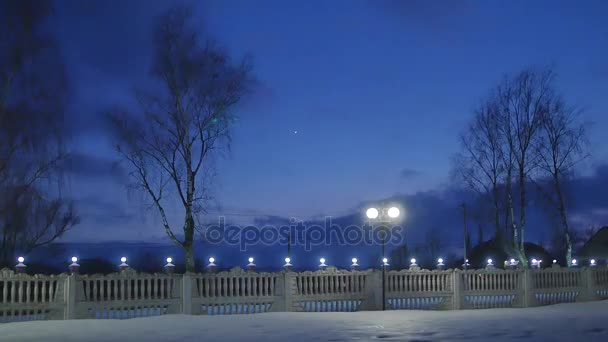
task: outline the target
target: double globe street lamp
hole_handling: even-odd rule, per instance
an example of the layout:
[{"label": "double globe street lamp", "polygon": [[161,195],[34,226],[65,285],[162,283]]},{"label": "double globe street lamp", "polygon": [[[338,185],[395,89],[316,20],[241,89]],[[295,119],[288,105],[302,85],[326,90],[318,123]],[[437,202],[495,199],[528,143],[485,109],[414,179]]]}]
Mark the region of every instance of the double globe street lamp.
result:
[{"label": "double globe street lamp", "polygon": [[386,292],[386,266],[389,264],[385,254],[385,245],[387,232],[386,231],[388,225],[397,221],[401,214],[400,209],[395,206],[387,208],[378,208],[372,207],[366,210],[366,215],[370,222],[371,223],[378,223],[383,225],[381,232],[381,244],[382,252],[381,250],[382,262],[382,310],[385,310],[386,298],[385,290]]}]

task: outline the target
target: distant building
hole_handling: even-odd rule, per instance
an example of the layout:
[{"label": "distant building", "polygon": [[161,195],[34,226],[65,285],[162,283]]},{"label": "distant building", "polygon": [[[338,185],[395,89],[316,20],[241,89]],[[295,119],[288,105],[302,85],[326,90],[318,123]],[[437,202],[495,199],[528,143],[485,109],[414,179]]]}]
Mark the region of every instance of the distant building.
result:
[{"label": "distant building", "polygon": [[608,227],[604,227],[599,230],[586,242],[577,255],[580,258],[586,259],[590,259],[594,258],[599,260],[608,261]]}]

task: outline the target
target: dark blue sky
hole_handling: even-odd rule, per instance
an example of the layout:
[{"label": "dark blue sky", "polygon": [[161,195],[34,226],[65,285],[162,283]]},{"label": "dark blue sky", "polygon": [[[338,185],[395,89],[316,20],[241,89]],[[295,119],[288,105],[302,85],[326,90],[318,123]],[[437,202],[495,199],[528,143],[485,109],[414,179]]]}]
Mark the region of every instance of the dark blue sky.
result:
[{"label": "dark blue sky", "polygon": [[[586,107],[585,119],[595,123],[591,132],[593,155],[580,173],[593,177],[595,168],[608,160],[608,145],[602,142],[602,134],[608,130],[608,2],[604,1],[399,1],[227,1],[195,2],[201,33],[211,35],[237,57],[251,54],[260,86],[240,110],[231,151],[225,159],[218,159],[215,192],[219,212],[228,213],[233,221],[250,221],[263,214],[304,218],[325,214],[340,215],[351,213],[366,201],[397,195],[416,197],[415,193],[443,198],[442,192],[453,184],[449,178],[450,158],[458,149],[458,136],[477,101],[508,72],[515,72],[529,65],[554,65],[559,75],[558,85],[571,103]],[[130,104],[132,87],[145,81],[150,56],[152,19],[172,2],[166,1],[93,1],[61,0],[52,24],[64,49],[75,95],[70,110],[77,161],[68,192],[79,202],[83,223],[67,235],[65,240],[150,240],[165,236],[153,212],[146,209],[136,192],[126,193],[124,172],[111,166],[116,157],[99,113],[108,105],[119,103]],[[608,217],[606,213],[591,221]]]}]

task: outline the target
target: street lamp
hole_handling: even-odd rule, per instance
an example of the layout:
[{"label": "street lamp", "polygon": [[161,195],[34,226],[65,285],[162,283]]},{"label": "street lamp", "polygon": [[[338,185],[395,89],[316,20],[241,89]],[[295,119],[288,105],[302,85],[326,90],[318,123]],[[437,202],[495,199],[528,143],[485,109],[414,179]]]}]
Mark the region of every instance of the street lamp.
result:
[{"label": "street lamp", "polygon": [[[395,206],[393,206],[386,208],[380,208],[380,209],[373,207],[366,209],[366,215],[370,222],[376,222],[387,225],[396,221],[400,217],[401,213],[399,208]],[[385,310],[386,298],[386,267],[388,264],[388,260],[385,254],[386,227],[382,230],[381,251],[381,256],[383,261],[382,266],[382,310]]]}]

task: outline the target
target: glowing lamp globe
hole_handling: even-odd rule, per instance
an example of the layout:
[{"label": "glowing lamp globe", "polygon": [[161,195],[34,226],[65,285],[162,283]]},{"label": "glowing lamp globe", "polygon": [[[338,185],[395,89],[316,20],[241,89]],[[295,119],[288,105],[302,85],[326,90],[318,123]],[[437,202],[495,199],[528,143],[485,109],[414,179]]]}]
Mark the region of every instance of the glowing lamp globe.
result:
[{"label": "glowing lamp globe", "polygon": [[285,260],[285,263],[289,264],[291,260],[288,256],[287,258],[283,259]]},{"label": "glowing lamp globe", "polygon": [[383,258],[382,260],[384,264],[388,263],[388,259],[387,258]]},{"label": "glowing lamp globe", "polygon": [[357,260],[358,262],[357,258],[352,258],[352,260],[351,260],[353,264],[357,264]]},{"label": "glowing lamp globe", "polygon": [[216,260],[212,257],[209,258],[209,263],[214,263],[215,261]]},{"label": "glowing lamp globe", "polygon": [[413,258],[410,260],[411,264],[416,264],[416,260],[417,259]]},{"label": "glowing lamp globe", "polygon": [[390,218],[395,218],[399,217],[400,213],[400,210],[396,207],[392,207],[390,208],[389,208],[387,213]]},{"label": "glowing lamp globe", "polygon": [[487,259],[487,264],[490,265],[494,262],[493,261],[490,257],[490,259]]},{"label": "glowing lamp globe", "polygon": [[577,264],[577,260],[576,259],[572,259],[571,263],[573,264],[571,265],[576,265]]},{"label": "glowing lamp globe", "polygon": [[253,263],[254,259],[255,258],[251,257],[248,259],[249,263]]},{"label": "glowing lamp globe", "polygon": [[166,259],[167,263],[172,263],[172,259],[173,258],[169,257]]},{"label": "glowing lamp globe", "polygon": [[595,259],[591,259],[590,262],[590,263],[592,266],[596,264],[596,260]]},{"label": "glowing lamp globe", "polygon": [[24,257],[21,256],[17,258],[17,259],[19,263],[23,263],[24,261]]},{"label": "glowing lamp globe", "polygon": [[443,261],[445,261],[441,258],[439,258],[438,261],[439,264],[443,264]]},{"label": "glowing lamp globe", "polygon": [[78,258],[74,256],[74,257],[71,258],[71,260],[74,264],[75,263],[78,261]]},{"label": "glowing lamp globe", "polygon": [[123,256],[123,257],[120,258],[120,260],[123,264],[124,263],[127,261],[127,258]]},{"label": "glowing lamp globe", "polygon": [[376,219],[379,215],[379,211],[375,208],[368,208],[366,212],[366,216],[370,219]]},{"label": "glowing lamp globe", "polygon": [[325,258],[321,258],[320,261],[321,264],[325,264],[326,259]]}]

